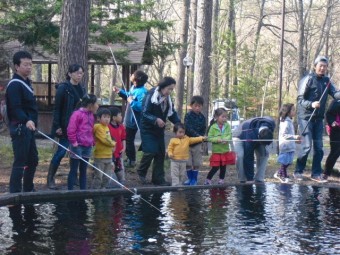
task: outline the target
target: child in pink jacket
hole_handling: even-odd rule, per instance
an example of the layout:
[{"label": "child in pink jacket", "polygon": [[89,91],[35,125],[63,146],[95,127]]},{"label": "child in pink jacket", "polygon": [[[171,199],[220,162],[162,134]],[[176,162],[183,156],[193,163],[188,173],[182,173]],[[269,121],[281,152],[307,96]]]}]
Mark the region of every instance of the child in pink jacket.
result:
[{"label": "child in pink jacket", "polygon": [[[95,118],[94,115],[99,107],[98,105],[96,95],[89,94],[84,96],[81,102],[81,108],[73,112],[71,116],[67,130],[68,139],[70,143],[70,171],[68,177],[68,190],[73,190],[73,187],[77,179],[77,173],[79,167],[79,185],[82,190],[86,189],[86,178],[87,162],[91,156],[92,148],[94,144],[94,139],[93,130]],[[79,159],[82,158],[83,160]]]}]

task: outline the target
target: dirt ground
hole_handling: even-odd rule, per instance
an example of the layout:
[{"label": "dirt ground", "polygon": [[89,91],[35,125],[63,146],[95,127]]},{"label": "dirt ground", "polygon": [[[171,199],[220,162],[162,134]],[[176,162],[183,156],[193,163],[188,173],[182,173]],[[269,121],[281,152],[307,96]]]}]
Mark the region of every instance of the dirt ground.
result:
[{"label": "dirt ground", "polygon": [[[49,160],[44,160],[39,162],[34,180],[36,191],[47,191],[48,189],[46,185],[46,178],[48,170]],[[0,155],[0,194],[8,193],[9,187],[9,180],[11,172],[11,168],[9,163],[3,164],[5,160],[4,155]],[[69,158],[64,158],[56,175],[56,183],[59,189],[63,190],[67,189],[67,178],[69,170]],[[131,168],[126,168],[126,180],[125,185],[128,187],[136,187],[143,186],[139,180],[135,169]],[[279,182],[273,176],[279,166],[275,162],[276,156],[272,154],[266,172],[266,182]],[[198,184],[203,184],[210,169],[209,164],[209,156],[204,156],[204,163],[200,171]],[[230,167],[226,174],[225,183],[230,184],[238,184],[237,174],[235,166],[230,166]],[[320,186],[340,186],[340,177],[331,176],[328,183],[323,184]],[[306,169],[304,176],[305,177],[301,184],[310,185],[321,185],[310,180],[310,170]],[[44,148],[50,148],[54,145],[47,140],[36,139],[38,146]],[[0,140],[0,147],[5,143],[10,143],[10,138],[8,137]],[[90,183],[92,168],[88,166],[87,174],[88,172],[88,184]],[[170,182],[170,172],[167,166],[166,169],[166,180]],[[214,175],[213,183],[217,185],[218,173]],[[292,165],[288,170],[290,175],[292,175],[293,169]],[[149,170],[147,178],[149,181],[151,178],[151,170]],[[293,179],[290,185],[295,183]],[[154,186],[150,184],[145,186]],[[165,165],[169,165],[166,162]],[[324,161],[326,158],[325,154]]]}]

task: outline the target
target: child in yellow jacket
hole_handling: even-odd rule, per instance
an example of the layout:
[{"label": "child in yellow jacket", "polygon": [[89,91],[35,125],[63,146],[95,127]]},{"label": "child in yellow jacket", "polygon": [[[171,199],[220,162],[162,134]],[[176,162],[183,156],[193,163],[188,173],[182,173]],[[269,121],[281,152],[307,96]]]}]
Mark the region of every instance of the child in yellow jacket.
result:
[{"label": "child in yellow jacket", "polygon": [[[112,153],[116,144],[116,142],[111,139],[111,137],[108,125],[109,125],[111,118],[111,114],[110,110],[106,109],[106,108],[98,109],[97,116],[99,123],[95,124],[94,127],[95,147],[94,152],[94,165],[101,170],[110,177],[112,174],[113,167],[112,160]],[[102,188],[106,188],[108,184],[110,179],[101,172],[95,169],[94,168],[92,183],[91,188],[96,189]]]},{"label": "child in yellow jacket", "polygon": [[184,180],[185,175],[186,171],[186,163],[189,158],[189,145],[205,141],[206,138],[202,136],[196,137],[189,137],[185,135],[185,126],[181,123],[176,123],[173,130],[176,136],[175,138],[171,138],[168,147],[168,155],[171,160],[171,170],[172,186],[181,185]]}]

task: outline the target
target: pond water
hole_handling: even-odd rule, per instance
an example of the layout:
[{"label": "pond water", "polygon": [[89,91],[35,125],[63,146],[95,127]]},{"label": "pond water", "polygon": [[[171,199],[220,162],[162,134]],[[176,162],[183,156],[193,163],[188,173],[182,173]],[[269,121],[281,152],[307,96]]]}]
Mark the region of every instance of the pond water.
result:
[{"label": "pond water", "polygon": [[138,198],[127,195],[121,195],[73,201],[59,201],[37,204],[27,204],[9,207],[0,207],[0,254],[160,254],[340,254],[340,189],[294,185],[266,184],[267,185],[236,186],[219,189],[192,190],[160,193],[146,193],[141,196],[161,210],[160,212]]}]

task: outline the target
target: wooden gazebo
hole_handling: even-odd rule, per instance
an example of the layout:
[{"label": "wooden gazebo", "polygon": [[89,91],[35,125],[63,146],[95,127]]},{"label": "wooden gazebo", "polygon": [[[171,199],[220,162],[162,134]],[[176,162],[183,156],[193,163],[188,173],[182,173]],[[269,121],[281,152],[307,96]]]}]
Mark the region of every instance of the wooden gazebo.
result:
[{"label": "wooden gazebo", "polygon": [[[117,64],[121,66],[122,78],[127,87],[129,86],[129,79],[132,73],[141,65],[148,65],[152,64],[152,60],[150,52],[151,48],[151,43],[149,31],[142,31],[140,32],[132,32],[127,34],[134,38],[134,41],[123,44],[114,44],[110,45],[113,52],[119,52],[123,51],[126,53],[124,59],[116,58]],[[33,85],[36,92],[37,100],[44,100],[46,107],[43,109],[39,109],[39,125],[41,130],[48,133],[50,132],[52,119],[53,100],[55,93],[54,83],[52,81],[52,65],[57,65],[58,61],[58,56],[44,51],[41,47],[38,46],[28,51],[32,54],[33,62],[35,64],[42,64],[47,65],[48,72],[47,81],[39,82],[33,81]],[[89,44],[89,59],[88,63],[89,85],[89,92],[93,94],[95,85],[95,65],[115,65],[110,49],[107,45],[93,44]],[[26,47],[17,41],[12,41],[3,45],[3,48],[8,55],[11,56],[16,52],[23,49],[27,50],[27,47]],[[100,56],[100,58],[96,58],[93,56]],[[10,68],[11,63],[9,63],[8,68]]]}]

